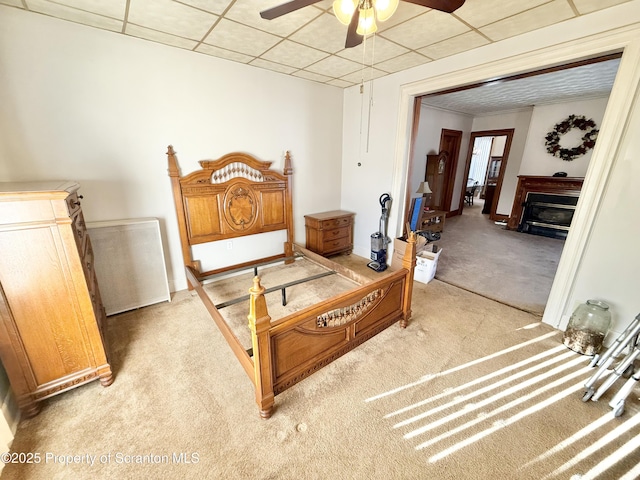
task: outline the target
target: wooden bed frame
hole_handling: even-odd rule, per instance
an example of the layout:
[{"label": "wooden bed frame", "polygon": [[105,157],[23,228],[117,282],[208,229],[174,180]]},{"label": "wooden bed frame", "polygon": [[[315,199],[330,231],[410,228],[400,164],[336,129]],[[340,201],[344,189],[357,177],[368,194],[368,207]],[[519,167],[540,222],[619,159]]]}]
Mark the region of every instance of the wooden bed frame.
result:
[{"label": "wooden bed frame", "polygon": [[[186,273],[190,290],[195,289],[205,306],[255,387],[255,397],[262,418],[269,418],[272,414],[275,396],[398,321],[404,329],[411,315],[411,303],[416,251],[415,234],[410,233],[401,269],[383,274],[376,280],[366,279],[325,258],[294,244],[291,178],[291,156],[286,152],[283,174],[270,169],[271,162],[264,162],[244,153],[232,153],[213,161],[200,161],[201,169],[182,177],[174,149],[169,145],[167,155]],[[257,274],[249,291],[249,324],[253,348],[246,350],[203,287],[203,280],[218,275],[275,262],[294,262],[294,255],[301,254],[358,282],[360,286],[278,319],[272,319],[268,314],[264,289]],[[282,254],[203,272],[198,261],[192,258],[191,245],[286,229],[287,235]]]}]

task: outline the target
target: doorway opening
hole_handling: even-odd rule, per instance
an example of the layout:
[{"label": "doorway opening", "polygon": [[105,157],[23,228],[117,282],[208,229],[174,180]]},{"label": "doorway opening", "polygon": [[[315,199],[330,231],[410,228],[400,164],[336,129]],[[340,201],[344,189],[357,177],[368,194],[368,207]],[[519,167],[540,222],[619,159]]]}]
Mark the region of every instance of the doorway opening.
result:
[{"label": "doorway opening", "polygon": [[[489,185],[489,175],[495,184],[494,196],[489,203],[491,209],[489,213],[493,220],[497,221],[509,218],[509,213],[513,202],[513,198],[509,199],[507,198],[506,201],[500,202],[500,197],[506,197],[514,194],[515,188],[513,185],[515,183],[520,172],[522,151],[525,142],[521,136],[517,142],[517,148],[514,157],[514,151],[511,147],[511,156],[506,155],[507,160],[511,157],[511,163],[515,161],[508,171],[504,153],[500,159],[498,154],[494,156],[498,158],[488,160],[492,163],[491,168],[487,167],[486,176],[484,180],[485,184]],[[449,212],[450,216],[456,215],[453,210],[457,209],[461,214],[464,207],[467,182],[470,177],[469,174],[471,166],[471,161],[473,149],[473,143],[469,142],[469,146],[463,144],[462,153],[461,157],[464,156],[467,160],[464,165],[464,168],[460,168],[456,175],[456,181],[453,205],[454,209]],[[606,55],[607,56],[566,65],[563,70],[557,66],[553,68],[517,76],[519,79],[528,78],[529,75],[544,77],[546,73],[552,73],[570,71],[574,68],[610,60],[615,59],[616,65],[613,76],[615,79],[615,74],[620,56],[619,54]],[[452,88],[445,92],[421,95],[416,91],[418,87],[412,87],[413,92],[419,94],[412,99],[435,98],[440,95],[446,96],[452,93],[455,93],[460,90],[468,90],[473,87]],[[565,287],[563,291],[564,298],[555,298],[552,310],[557,313],[559,309],[563,309],[569,293]],[[415,149],[415,137],[411,136],[411,140],[409,143],[410,148],[409,165],[414,161],[415,156],[413,153]],[[467,135],[471,136],[471,133],[476,125],[473,113],[467,113],[470,118],[469,122],[471,125],[467,130]],[[514,131],[528,132],[528,127],[514,121]],[[509,81],[510,82],[494,82],[491,86],[495,88],[503,88],[507,84],[518,83]],[[570,270],[575,263],[570,260],[563,262],[570,266],[563,268],[563,275],[567,275],[566,271]],[[598,204],[598,197],[586,199],[586,204]],[[601,170],[604,164],[610,164],[607,162],[603,162],[599,156],[599,164],[597,168]],[[584,239],[578,234],[578,239],[573,242],[579,244],[584,243]],[[502,94],[502,98],[511,98],[510,92],[506,91]],[[506,185],[505,191],[505,178],[507,174],[512,185]],[[493,74],[488,67],[482,71],[487,70],[487,78]],[[550,287],[555,284],[555,273],[554,277],[550,279]],[[485,96],[475,92],[470,96],[481,97]],[[603,186],[596,182],[598,188],[595,190],[602,191]],[[547,307],[545,304],[544,319],[548,318],[547,313]],[[584,231],[585,226],[581,224],[578,231]],[[473,88],[483,86],[482,83],[476,83]],[[483,193],[486,199],[488,189],[484,189]],[[410,176],[407,180],[407,186],[412,182]],[[433,82],[444,86],[444,81]],[[478,128],[476,133],[485,131],[484,129]],[[443,232],[443,239],[446,239],[447,232]],[[497,117],[502,117],[502,114],[493,113]],[[496,170],[498,173],[498,179],[494,178]],[[530,113],[535,108],[529,105]],[[457,80],[453,77],[449,80],[452,82]],[[442,112],[442,107],[435,106],[436,111],[439,107]],[[523,106],[520,110],[526,110],[527,107]],[[578,254],[571,253],[570,256],[573,257]],[[448,103],[449,99],[443,101],[443,103]],[[548,297],[552,296],[553,291],[551,291]],[[558,268],[562,266],[562,262],[559,263]],[[497,276],[499,277],[499,272],[494,272]],[[500,179],[500,172],[502,172],[502,179]],[[497,193],[498,187],[502,191]],[[563,285],[567,280],[563,278]],[[483,122],[478,122],[480,127]],[[606,83],[606,79],[600,83]],[[431,85],[428,81],[425,85]],[[446,225],[452,225],[448,221]],[[614,82],[611,80],[610,86]],[[499,206],[499,202],[504,204]],[[414,121],[414,130],[416,125]],[[600,78],[596,77],[600,82]],[[456,113],[464,113],[459,111]],[[528,98],[531,102],[531,97]],[[530,117],[533,114],[529,113]],[[411,171],[411,166],[408,170]],[[554,172],[549,172],[550,175]],[[589,190],[594,190],[594,187]],[[577,100],[575,97],[573,100]],[[535,100],[532,102],[535,104]],[[469,241],[473,241],[471,238]]]}]

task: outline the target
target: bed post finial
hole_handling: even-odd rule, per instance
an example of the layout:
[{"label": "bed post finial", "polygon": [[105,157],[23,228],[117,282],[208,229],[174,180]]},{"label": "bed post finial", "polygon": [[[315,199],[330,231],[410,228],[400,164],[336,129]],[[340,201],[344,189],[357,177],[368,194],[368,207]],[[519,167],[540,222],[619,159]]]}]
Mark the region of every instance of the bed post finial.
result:
[{"label": "bed post finial", "polygon": [[291,164],[291,155],[289,150],[285,151],[285,165],[283,171],[284,175],[290,175],[294,172],[293,171]]},{"label": "bed post finial", "polygon": [[402,267],[408,271],[406,279],[407,286],[404,290],[403,309],[403,315],[400,321],[400,325],[402,328],[406,328],[408,321],[411,317],[412,313],[411,308],[413,283],[414,279],[414,268],[416,264],[416,235],[414,231],[409,231],[408,235],[407,244],[402,262]]},{"label": "bed post finial", "polygon": [[265,289],[260,283],[260,279],[257,275],[253,280],[253,287],[249,289],[250,297],[250,311],[248,317],[252,340],[254,372],[254,381],[256,400],[260,410],[260,416],[265,419],[269,418],[272,414],[274,402],[273,379],[271,368],[271,353],[269,333],[271,318],[268,313],[264,295]]},{"label": "bed post finial", "polygon": [[168,171],[170,177],[180,177],[180,172],[177,161],[176,157],[176,153],[174,150],[172,145],[169,145],[167,150],[168,162]]}]

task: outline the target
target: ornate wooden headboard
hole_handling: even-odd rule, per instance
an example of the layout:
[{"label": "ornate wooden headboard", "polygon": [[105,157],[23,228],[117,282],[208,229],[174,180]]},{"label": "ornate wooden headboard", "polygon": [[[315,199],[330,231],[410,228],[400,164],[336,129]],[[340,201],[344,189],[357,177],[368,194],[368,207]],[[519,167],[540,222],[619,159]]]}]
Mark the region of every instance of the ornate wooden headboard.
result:
[{"label": "ornate wooden headboard", "polygon": [[292,173],[290,153],[286,151],[284,171],[280,173],[270,169],[271,162],[261,161],[245,153],[230,153],[217,160],[203,160],[199,162],[201,169],[182,177],[174,148],[170,144],[167,151],[169,175],[171,179],[185,266],[190,267],[203,276],[214,272],[201,272],[199,263],[192,258],[191,245],[280,230],[288,230],[283,254],[275,257],[292,257],[294,240],[292,198],[290,179]]}]

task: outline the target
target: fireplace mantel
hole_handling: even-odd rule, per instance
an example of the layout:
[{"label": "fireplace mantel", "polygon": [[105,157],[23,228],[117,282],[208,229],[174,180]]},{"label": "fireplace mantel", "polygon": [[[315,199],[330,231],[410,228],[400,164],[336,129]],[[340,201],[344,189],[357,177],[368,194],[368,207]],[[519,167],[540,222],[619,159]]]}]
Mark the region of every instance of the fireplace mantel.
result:
[{"label": "fireplace mantel", "polygon": [[512,230],[516,230],[521,220],[523,209],[528,193],[532,192],[541,193],[578,195],[581,189],[584,179],[583,177],[563,177],[541,176],[518,176],[518,183],[515,197],[510,217],[507,223],[507,229]]}]

